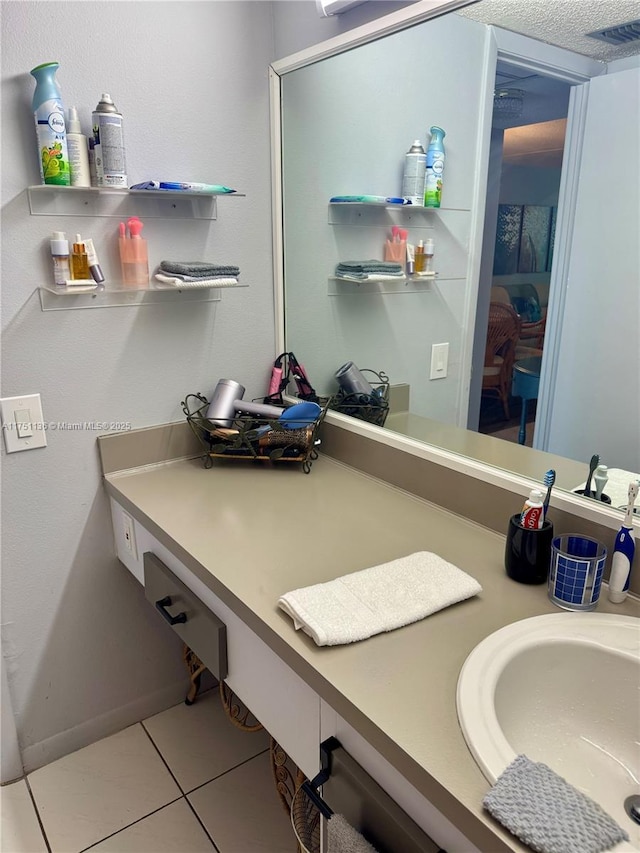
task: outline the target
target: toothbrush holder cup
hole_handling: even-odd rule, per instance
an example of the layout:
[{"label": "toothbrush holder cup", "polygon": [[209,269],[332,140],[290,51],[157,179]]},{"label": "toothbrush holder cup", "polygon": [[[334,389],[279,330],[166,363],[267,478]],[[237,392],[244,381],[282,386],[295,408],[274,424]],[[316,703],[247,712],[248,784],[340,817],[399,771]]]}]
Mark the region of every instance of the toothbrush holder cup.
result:
[{"label": "toothbrush holder cup", "polygon": [[525,529],[520,524],[520,512],[510,517],[505,548],[505,567],[508,577],[520,583],[529,584],[542,584],[547,581],[551,557],[551,546],[553,538],[553,523],[549,520],[545,520],[541,529]]},{"label": "toothbrush holder cup", "polygon": [[[587,493],[585,489],[579,489],[574,491],[575,494],[584,496],[590,498],[594,500],[596,499],[596,492],[593,490],[591,490]],[[611,497],[603,492],[600,497],[600,501],[606,504],[611,504],[612,502]]]},{"label": "toothbrush holder cup", "polygon": [[599,598],[603,573],[607,555],[607,550],[604,544],[590,537],[576,534],[564,534],[553,539],[548,588],[548,594],[551,601],[560,608],[573,611],[589,611],[595,608]]}]

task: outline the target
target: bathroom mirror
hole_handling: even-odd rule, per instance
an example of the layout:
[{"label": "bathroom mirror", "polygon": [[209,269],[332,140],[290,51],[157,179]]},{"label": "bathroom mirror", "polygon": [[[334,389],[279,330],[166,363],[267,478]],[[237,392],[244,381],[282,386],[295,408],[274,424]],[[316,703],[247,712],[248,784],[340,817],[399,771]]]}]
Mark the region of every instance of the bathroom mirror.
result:
[{"label": "bathroom mirror", "polygon": [[[583,484],[593,452],[611,469],[640,472],[640,397],[638,386],[640,302],[637,250],[638,216],[638,58],[610,67],[623,89],[599,87],[607,67],[603,62],[510,32],[517,29],[517,8],[503,30],[494,0],[481,0],[465,9],[421,21],[419,2],[399,13],[274,64],[275,150],[281,152],[276,200],[282,204],[281,263],[278,349],[295,351],[319,392],[336,393],[335,371],[347,361],[387,374],[400,399],[398,418],[392,407],[383,429],[393,442],[424,443],[509,472],[539,479],[551,466],[560,472],[556,487],[570,491]],[[567,132],[556,221],[537,419],[542,418],[534,450],[467,429],[482,360],[493,269],[483,259],[483,235],[489,194],[494,92],[498,62],[526,91],[532,77],[544,77],[566,87]],[[446,158],[442,206],[438,211],[385,205],[331,205],[328,199],[338,195],[400,195],[404,153],[417,137],[426,145],[430,125],[444,126]],[[333,278],[339,261],[383,257],[383,246],[394,225],[408,230],[410,242],[433,237],[435,281],[354,285]],[[630,158],[628,180],[607,180],[606,203],[592,208],[584,184],[592,184],[602,137],[591,132],[598,116],[615,121],[605,110],[624,112],[629,128],[628,147],[621,156]],[[430,380],[432,344],[449,343],[446,378]],[[536,26],[568,16],[576,12],[573,3],[536,10]],[[629,10],[629,3],[615,2],[616,19]],[[580,9],[598,5],[579,0]],[[362,424],[364,432],[383,428]]]}]

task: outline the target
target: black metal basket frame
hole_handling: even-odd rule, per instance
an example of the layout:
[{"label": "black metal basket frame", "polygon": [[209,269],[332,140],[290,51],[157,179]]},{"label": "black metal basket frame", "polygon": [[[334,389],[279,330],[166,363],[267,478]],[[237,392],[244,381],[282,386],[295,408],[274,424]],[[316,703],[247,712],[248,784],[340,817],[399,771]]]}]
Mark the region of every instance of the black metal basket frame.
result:
[{"label": "black metal basket frame", "polygon": [[[262,462],[266,461],[275,462],[301,463],[304,473],[310,473],[312,462],[317,459],[318,432],[330,402],[330,398],[320,398],[318,404],[321,410],[317,419],[311,423],[306,419],[301,419],[299,427],[286,428],[276,419],[237,414],[229,420],[229,428],[221,428],[206,417],[210,402],[202,393],[191,393],[180,403],[190,428],[204,449],[203,459],[205,468],[212,468],[214,458]],[[263,427],[269,427],[269,437],[261,447],[260,436],[267,432]]]}]

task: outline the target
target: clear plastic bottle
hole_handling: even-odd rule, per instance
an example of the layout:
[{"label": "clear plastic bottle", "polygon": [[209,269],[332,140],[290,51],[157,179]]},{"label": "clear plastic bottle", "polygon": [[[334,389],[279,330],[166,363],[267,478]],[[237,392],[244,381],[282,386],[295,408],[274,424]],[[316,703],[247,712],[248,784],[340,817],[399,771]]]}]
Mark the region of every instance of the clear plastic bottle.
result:
[{"label": "clear plastic bottle", "polygon": [[37,80],[32,102],[40,160],[40,172],[42,184],[70,186],[70,173],[65,118],[61,94],[55,75],[59,66],[59,62],[48,62],[33,68],[30,73]]},{"label": "clear plastic bottle", "polygon": [[71,186],[87,187],[91,186],[87,137],[82,134],[81,127],[76,107],[72,106],[69,110],[67,128],[67,141],[70,165]]},{"label": "clear plastic bottle", "polygon": [[50,241],[50,246],[53,263],[54,279],[55,284],[59,286],[65,286],[66,282],[71,277],[70,270],[69,243],[64,232],[57,231],[52,233]]},{"label": "clear plastic bottle", "polygon": [[402,196],[410,200],[412,204],[422,206],[424,205],[424,198],[427,155],[420,141],[416,139],[405,156],[402,186]]}]

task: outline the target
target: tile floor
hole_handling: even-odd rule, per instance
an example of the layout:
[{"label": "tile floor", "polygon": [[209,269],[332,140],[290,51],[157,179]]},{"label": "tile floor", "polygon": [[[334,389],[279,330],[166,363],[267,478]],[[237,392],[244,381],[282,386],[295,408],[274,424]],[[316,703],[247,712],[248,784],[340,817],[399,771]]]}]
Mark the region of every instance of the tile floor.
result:
[{"label": "tile floor", "polygon": [[0,788],[0,853],[79,853],[88,849],[99,853],[296,853],[296,843],[288,818],[276,794],[269,757],[269,737],[264,731],[253,733],[242,732],[228,721],[215,689],[202,694],[191,708],[183,703],[62,758],[27,775],[26,779]]}]

